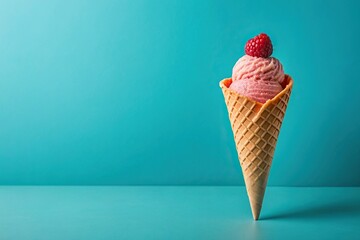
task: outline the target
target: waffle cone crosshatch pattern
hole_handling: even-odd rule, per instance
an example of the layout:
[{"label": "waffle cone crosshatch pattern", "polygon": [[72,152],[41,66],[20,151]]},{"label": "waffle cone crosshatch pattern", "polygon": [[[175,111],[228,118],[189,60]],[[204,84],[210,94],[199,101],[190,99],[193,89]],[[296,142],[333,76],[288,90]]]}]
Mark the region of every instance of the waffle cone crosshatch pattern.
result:
[{"label": "waffle cone crosshatch pattern", "polygon": [[231,83],[231,79],[225,79],[220,82],[220,86],[223,92],[235,141],[238,156],[244,177],[246,187],[252,211],[253,217],[256,221],[259,218],[268,178],[278,137],[290,96],[293,84],[291,77],[287,75],[286,77],[287,85],[284,90],[280,92],[277,96],[263,104],[258,103],[246,97],[240,95],[228,88]]}]

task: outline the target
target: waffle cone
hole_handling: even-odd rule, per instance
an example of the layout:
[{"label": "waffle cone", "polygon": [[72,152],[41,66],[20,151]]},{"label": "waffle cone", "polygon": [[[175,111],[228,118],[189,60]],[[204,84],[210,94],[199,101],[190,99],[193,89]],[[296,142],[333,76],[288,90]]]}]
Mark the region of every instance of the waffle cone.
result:
[{"label": "waffle cone", "polygon": [[220,82],[220,86],[223,92],[235,141],[237,151],[245,182],[246,188],[250,203],[253,217],[256,221],[259,218],[270,169],[279,133],[285,113],[293,85],[293,81],[290,76],[286,75],[286,85],[285,89],[272,99],[263,104],[256,102],[229,89],[229,87],[232,81],[231,78],[225,79]]}]

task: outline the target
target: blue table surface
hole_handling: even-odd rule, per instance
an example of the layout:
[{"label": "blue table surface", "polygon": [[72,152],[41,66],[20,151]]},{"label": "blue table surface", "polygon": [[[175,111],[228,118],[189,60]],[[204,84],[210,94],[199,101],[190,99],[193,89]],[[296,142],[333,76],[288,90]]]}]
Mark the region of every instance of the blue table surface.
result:
[{"label": "blue table surface", "polygon": [[4,240],[21,239],[103,239],[289,239],[360,239],[360,188],[300,188],[268,187],[264,200],[262,212],[259,221],[253,222],[245,187],[103,187],[98,186],[88,187],[66,186],[62,187],[28,186],[1,186],[0,191],[0,239]]}]

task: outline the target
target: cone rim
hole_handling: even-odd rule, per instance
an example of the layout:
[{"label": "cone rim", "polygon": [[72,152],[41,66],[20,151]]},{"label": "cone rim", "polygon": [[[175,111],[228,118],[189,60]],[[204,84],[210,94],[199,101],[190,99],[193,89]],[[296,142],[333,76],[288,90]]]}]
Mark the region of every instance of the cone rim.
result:
[{"label": "cone rim", "polygon": [[225,89],[238,96],[246,99],[249,101],[254,103],[255,104],[257,109],[261,109],[258,111],[261,112],[270,105],[272,104],[276,104],[277,101],[291,89],[292,89],[293,85],[293,80],[291,76],[286,74],[285,73],[285,78],[286,78],[288,82],[285,88],[274,97],[273,98],[268,100],[264,103],[261,103],[254,100],[246,96],[242,95],[231,89],[229,87],[232,82],[232,78],[226,78],[220,81],[219,84],[220,88],[224,90]]}]

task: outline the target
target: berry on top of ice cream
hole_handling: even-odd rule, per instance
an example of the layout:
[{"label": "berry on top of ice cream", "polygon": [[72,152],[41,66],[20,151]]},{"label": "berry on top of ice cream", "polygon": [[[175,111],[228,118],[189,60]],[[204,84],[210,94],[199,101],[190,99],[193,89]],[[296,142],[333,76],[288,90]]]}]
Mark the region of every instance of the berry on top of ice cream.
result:
[{"label": "berry on top of ice cream", "polygon": [[284,85],[285,76],[282,65],[279,60],[271,56],[273,49],[271,41],[268,35],[263,33],[247,41],[245,48],[246,55],[242,57],[238,60],[233,68],[232,75],[232,84],[230,85],[230,89],[257,102],[264,103],[268,100],[274,98],[278,93],[282,91],[285,86]]},{"label": "berry on top of ice cream", "polygon": [[257,57],[261,57],[265,58],[270,57],[273,51],[273,47],[270,39],[269,36],[264,33],[262,33],[247,41],[245,48],[245,53],[250,56]]}]

